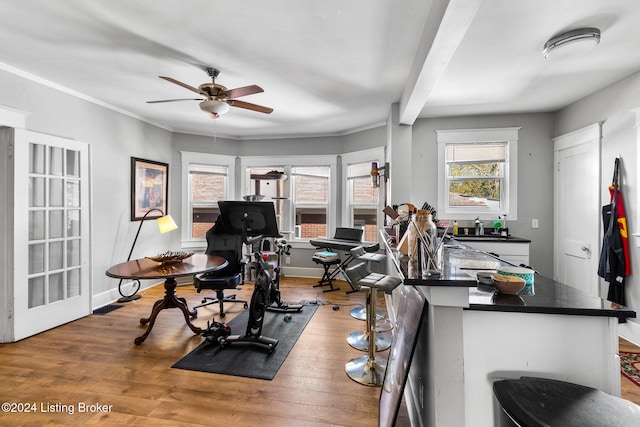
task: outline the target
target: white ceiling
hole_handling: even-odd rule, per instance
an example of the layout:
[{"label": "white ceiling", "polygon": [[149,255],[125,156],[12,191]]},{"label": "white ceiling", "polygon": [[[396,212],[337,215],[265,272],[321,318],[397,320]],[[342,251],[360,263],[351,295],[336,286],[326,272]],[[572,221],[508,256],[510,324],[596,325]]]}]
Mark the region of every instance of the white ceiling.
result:
[{"label": "white ceiling", "polygon": [[[431,117],[557,110],[640,69],[640,8],[635,0],[555,0],[520,1],[488,0],[316,0],[312,2],[296,0],[0,0],[0,68],[49,82],[133,116],[174,131],[243,139],[343,134],[384,124],[392,104],[399,103],[401,121],[409,125],[418,117]],[[265,92],[240,99],[275,109],[271,115],[235,108],[215,121],[199,110],[197,101],[146,104],[151,100],[193,97],[194,93],[157,77],[168,76],[194,86],[210,81],[203,68],[213,66],[223,71],[217,82],[229,88],[258,84]],[[588,51],[564,58],[543,58],[542,47],[547,39],[563,31],[583,26],[598,27],[602,32],[602,43]]]}]

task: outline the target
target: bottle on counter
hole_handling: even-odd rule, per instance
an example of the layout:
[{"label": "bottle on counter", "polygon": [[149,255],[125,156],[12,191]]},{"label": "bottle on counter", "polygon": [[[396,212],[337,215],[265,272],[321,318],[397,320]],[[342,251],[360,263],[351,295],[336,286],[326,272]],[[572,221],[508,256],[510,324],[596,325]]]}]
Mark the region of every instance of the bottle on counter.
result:
[{"label": "bottle on counter", "polygon": [[409,224],[409,228],[407,232],[409,233],[408,242],[408,255],[411,261],[417,260],[418,256],[418,240],[420,236],[424,236],[426,231],[428,211],[420,209],[416,211],[416,212]]},{"label": "bottle on counter", "polygon": [[439,254],[437,253],[438,243],[437,227],[433,220],[432,214],[428,213],[427,218],[426,235],[427,247],[425,251],[426,271],[428,276],[440,275],[441,272]]}]

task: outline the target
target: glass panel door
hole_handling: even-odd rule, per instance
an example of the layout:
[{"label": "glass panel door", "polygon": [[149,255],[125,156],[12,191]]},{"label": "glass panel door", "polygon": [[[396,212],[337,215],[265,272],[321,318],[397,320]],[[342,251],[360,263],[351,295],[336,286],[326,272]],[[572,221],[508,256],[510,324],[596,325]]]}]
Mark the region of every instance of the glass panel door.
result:
[{"label": "glass panel door", "polygon": [[14,265],[14,339],[20,339],[89,314],[91,305],[90,283],[89,205],[88,145],[80,142],[14,129],[14,246],[15,250]]}]

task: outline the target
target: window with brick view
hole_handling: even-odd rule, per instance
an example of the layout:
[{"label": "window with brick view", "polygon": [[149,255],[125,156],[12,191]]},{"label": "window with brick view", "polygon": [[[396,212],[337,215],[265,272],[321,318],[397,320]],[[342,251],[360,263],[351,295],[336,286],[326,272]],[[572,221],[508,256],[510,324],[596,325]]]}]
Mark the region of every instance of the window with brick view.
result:
[{"label": "window with brick view", "polygon": [[203,165],[191,164],[189,168],[191,200],[192,230],[192,238],[205,238],[205,234],[214,224],[219,213],[218,205],[218,201],[225,200],[226,196],[228,169],[226,166]]},{"label": "window with brick view", "polygon": [[376,241],[378,229],[377,220],[377,215],[379,200],[379,188],[373,187],[370,174],[371,166],[370,162],[349,165],[347,169],[348,177],[348,196],[350,215],[352,215],[352,222],[354,227],[363,229],[363,240],[368,241]]},{"label": "window with brick view", "polygon": [[320,236],[327,236],[327,217],[329,201],[330,168],[327,166],[301,166],[292,168],[293,199],[295,222],[295,237],[305,239],[311,239]]}]

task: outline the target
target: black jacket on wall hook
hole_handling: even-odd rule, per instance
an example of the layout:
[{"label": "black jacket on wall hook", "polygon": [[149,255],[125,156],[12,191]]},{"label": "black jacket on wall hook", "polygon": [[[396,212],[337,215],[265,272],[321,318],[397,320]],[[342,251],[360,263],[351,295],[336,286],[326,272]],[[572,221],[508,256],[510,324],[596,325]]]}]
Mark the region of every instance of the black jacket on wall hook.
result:
[{"label": "black jacket on wall hook", "polygon": [[631,273],[628,242],[628,233],[625,210],[620,185],[620,166],[621,160],[619,156],[615,161],[613,179],[609,189],[611,196],[611,202],[602,208],[602,214],[604,229],[603,244],[599,262],[598,275],[610,283],[607,299],[618,304],[625,305],[625,285],[626,277]]}]

